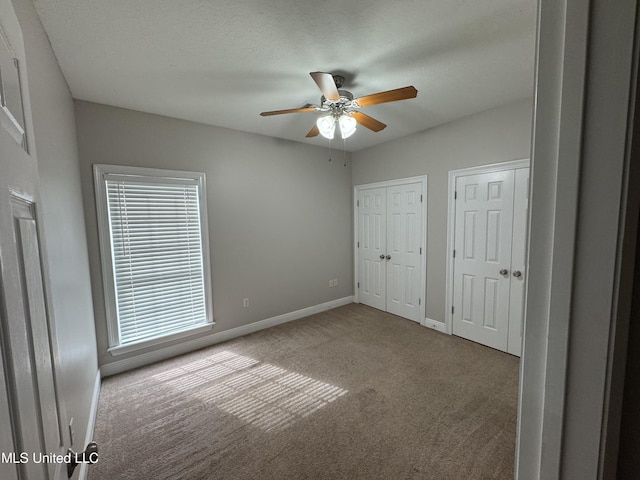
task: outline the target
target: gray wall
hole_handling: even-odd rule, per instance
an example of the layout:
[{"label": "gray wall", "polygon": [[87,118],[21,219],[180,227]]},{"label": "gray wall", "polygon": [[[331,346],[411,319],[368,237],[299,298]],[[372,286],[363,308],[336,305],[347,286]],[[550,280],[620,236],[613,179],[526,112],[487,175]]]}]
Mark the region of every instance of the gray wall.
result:
[{"label": "gray wall", "polygon": [[[30,137],[31,159],[35,158],[40,179],[41,201],[37,212],[40,223],[46,286],[50,319],[57,341],[56,377],[60,399],[67,417],[66,422],[73,416],[76,434],[74,448],[82,450],[87,427],[97,371],[93,311],[80,183],[80,177],[73,106],[73,101],[43,28],[30,0],[19,0],[14,2],[19,23],[22,29],[33,130],[27,132]],[[67,439],[67,432],[63,429],[63,436]]]},{"label": "gray wall", "polygon": [[354,153],[352,178],[355,185],[428,174],[428,212],[426,316],[433,320],[445,322],[446,255],[448,171],[469,167],[530,157],[532,109],[532,100],[525,100],[470,116],[429,130]]},{"label": "gray wall", "polygon": [[[99,253],[92,165],[96,163],[114,164],[206,172],[214,319],[213,334],[261,320],[352,295],[353,272],[351,246],[352,239],[351,186],[351,167],[338,160],[328,161],[327,149],[221,128],[86,102],[76,101],[76,114],[83,189],[93,288],[99,361],[102,366],[137,354],[113,356],[107,352],[108,342]],[[243,297],[250,297],[250,308],[242,308]],[[338,278],[338,287],[328,288],[331,278]]]}]

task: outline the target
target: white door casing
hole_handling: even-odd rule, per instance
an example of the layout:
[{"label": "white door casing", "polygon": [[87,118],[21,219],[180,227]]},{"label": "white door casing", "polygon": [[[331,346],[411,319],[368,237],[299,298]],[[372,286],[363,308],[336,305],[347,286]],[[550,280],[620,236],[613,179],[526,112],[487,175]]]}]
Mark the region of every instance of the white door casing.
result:
[{"label": "white door casing", "polygon": [[456,184],[457,195],[455,221],[454,294],[453,330],[456,335],[502,350],[506,350],[508,337],[511,248],[513,209],[514,171],[511,170],[458,177]]},{"label": "white door casing", "polygon": [[425,307],[423,300],[426,275],[426,177],[414,177],[414,178],[356,186],[355,191],[355,256],[356,260],[355,283],[355,301],[419,322],[423,322]]}]

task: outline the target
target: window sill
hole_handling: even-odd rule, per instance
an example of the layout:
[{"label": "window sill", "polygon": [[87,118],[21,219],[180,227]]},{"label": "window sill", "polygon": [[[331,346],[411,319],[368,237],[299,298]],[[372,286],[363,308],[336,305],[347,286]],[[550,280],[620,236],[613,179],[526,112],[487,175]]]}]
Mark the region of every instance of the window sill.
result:
[{"label": "window sill", "polygon": [[198,334],[209,331],[213,328],[214,323],[210,323],[205,325],[201,325],[196,327],[159,337],[132,343],[110,347],[107,351],[113,356],[117,356],[154,346],[170,342],[174,340]]}]

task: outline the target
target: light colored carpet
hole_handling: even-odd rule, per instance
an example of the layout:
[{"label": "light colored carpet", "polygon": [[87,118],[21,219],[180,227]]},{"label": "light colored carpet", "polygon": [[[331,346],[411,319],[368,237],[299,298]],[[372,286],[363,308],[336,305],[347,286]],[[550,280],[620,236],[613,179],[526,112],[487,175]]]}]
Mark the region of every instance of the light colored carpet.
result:
[{"label": "light colored carpet", "polygon": [[89,480],[143,479],[218,479],[222,480],[341,479],[383,480],[420,479],[512,479],[513,473],[519,359],[456,337],[448,336],[366,306],[352,304],[103,380],[95,433],[100,450],[100,462],[90,468]]}]

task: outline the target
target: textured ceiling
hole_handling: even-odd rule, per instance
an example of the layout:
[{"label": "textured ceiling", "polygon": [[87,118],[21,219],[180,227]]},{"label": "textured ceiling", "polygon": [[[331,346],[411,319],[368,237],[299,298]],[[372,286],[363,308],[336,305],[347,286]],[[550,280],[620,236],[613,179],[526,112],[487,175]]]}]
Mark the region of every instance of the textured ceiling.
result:
[{"label": "textured ceiling", "polygon": [[[329,145],[324,138],[306,139],[305,135],[314,124],[316,112],[260,118],[261,111],[295,108],[308,103],[319,103],[320,93],[308,72],[321,71],[343,74],[346,78],[344,88],[359,96],[414,84],[418,91],[418,98],[363,108],[363,112],[389,125],[378,134],[361,127],[346,143],[346,150],[354,151],[436,126],[467,115],[532,96],[535,34],[535,0],[313,0],[108,0],[34,0],[36,6],[74,98],[148,112],[317,145]],[[333,147],[342,148],[342,140],[333,140]]]}]

